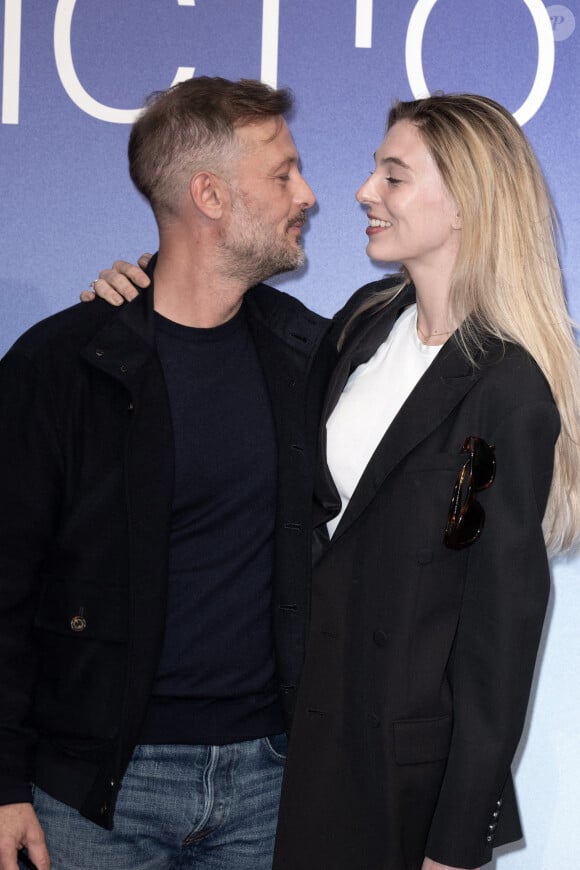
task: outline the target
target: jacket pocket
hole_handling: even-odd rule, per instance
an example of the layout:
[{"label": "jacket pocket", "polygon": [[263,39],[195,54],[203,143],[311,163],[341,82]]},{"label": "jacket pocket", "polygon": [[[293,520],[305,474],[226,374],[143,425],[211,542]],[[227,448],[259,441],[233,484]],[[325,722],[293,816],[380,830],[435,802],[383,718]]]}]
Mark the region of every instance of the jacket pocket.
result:
[{"label": "jacket pocket", "polygon": [[37,655],[37,673],[32,714],[33,724],[43,733],[58,741],[69,739],[73,745],[77,740],[106,741],[116,735],[124,695],[127,661],[128,608],[126,590],[105,585],[51,580],[44,589],[34,622],[34,639]]},{"label": "jacket pocket", "polygon": [[95,639],[105,642],[124,642],[127,637],[128,611],[128,597],[126,589],[97,583],[92,584],[50,579],[46,584],[37,611],[34,623],[36,633],[46,633],[68,637],[75,641]]},{"label": "jacket pocket", "polygon": [[395,757],[397,764],[401,765],[418,764],[445,759],[449,752],[452,730],[452,716],[447,716],[427,719],[400,720],[393,722]]}]

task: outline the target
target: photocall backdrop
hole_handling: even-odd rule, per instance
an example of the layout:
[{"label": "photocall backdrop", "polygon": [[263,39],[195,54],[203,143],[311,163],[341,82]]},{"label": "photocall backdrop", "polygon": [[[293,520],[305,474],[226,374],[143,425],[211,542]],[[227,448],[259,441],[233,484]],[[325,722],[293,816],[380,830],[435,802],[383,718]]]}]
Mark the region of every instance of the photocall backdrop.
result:
[{"label": "photocall backdrop", "polygon": [[[408,99],[438,90],[483,92],[507,106],[524,126],[546,173],[562,223],[561,256],[572,314],[580,320],[579,73],[579,0],[550,5],[534,0],[200,0],[3,0],[0,178],[2,220],[0,268],[0,354],[32,323],[77,301],[79,291],[116,257],[132,258],[156,247],[156,229],[148,208],[131,186],[126,169],[126,145],[130,124],[149,93],[184,78],[202,74],[255,78],[294,89],[298,104],[290,123],[303,160],[303,172],[319,197],[304,237],[309,262],[300,273],[273,281],[321,313],[332,314],[359,285],[380,276],[382,269],[366,260],[365,216],[353,194],[373,165],[372,154],[382,138],[385,117],[393,97]],[[504,849],[495,863],[498,870],[565,870],[576,866],[580,849],[580,694],[577,675],[580,671],[580,559],[559,560],[553,567],[553,593],[526,731],[519,751],[516,775],[525,827],[526,847]]]}]

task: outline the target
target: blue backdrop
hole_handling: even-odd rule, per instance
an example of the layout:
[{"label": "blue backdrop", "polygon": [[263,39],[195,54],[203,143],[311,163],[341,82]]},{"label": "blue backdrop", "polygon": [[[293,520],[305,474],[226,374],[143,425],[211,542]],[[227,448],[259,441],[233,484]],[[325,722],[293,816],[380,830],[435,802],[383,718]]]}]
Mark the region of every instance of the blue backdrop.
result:
[{"label": "blue backdrop", "polygon": [[[156,245],[156,230],[147,207],[132,188],[126,170],[127,128],[148,93],[194,74],[255,77],[294,89],[298,103],[291,124],[303,161],[303,171],[320,199],[304,238],[309,262],[299,274],[281,277],[275,282],[320,312],[330,315],[357,286],[381,274],[364,256],[366,219],[352,196],[372,166],[372,154],[382,136],[385,116],[393,97],[411,98],[432,90],[469,90],[487,94],[505,104],[525,127],[548,178],[562,223],[561,255],[572,314],[580,319],[580,203],[577,164],[580,114],[578,0],[550,5],[534,0],[220,0],[3,0],[0,172],[2,221],[0,271],[0,353],[32,322],[76,301],[79,291],[117,256],[132,258]],[[580,559],[554,565],[554,591],[534,696],[517,768],[527,847],[506,850],[497,862],[498,870],[573,868],[579,852],[580,710],[576,675],[580,667]]]}]

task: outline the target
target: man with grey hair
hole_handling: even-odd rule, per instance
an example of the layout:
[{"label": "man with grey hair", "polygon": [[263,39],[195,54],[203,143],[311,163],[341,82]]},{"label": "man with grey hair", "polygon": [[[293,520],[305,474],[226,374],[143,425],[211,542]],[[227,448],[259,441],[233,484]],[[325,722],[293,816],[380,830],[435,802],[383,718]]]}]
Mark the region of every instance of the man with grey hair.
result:
[{"label": "man with grey hair", "polygon": [[[159,252],[148,267],[151,284],[132,304],[115,310],[102,301],[73,307],[38,324],[19,339],[0,364],[0,448],[3,488],[0,529],[0,870],[33,864],[41,870],[117,870],[196,867],[217,870],[269,870],[271,860],[288,725],[303,657],[307,610],[314,431],[328,354],[321,346],[327,322],[287,295],[259,283],[267,277],[302,265],[301,229],[316,198],[300,173],[297,152],[284,117],[291,107],[291,94],[256,82],[201,77],[156,94],[132,129],[129,145],[130,176],[152,206],[159,228]],[[322,362],[310,376],[315,354]]]}]

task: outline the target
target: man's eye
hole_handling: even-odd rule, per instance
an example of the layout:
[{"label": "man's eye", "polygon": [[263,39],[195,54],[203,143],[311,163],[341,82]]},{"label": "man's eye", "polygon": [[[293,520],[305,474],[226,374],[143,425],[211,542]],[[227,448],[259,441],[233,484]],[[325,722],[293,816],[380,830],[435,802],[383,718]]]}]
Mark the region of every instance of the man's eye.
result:
[{"label": "man's eye", "polygon": [[290,176],[287,174],[285,175],[281,175],[277,176],[278,178],[279,179],[286,182],[290,180]]}]

